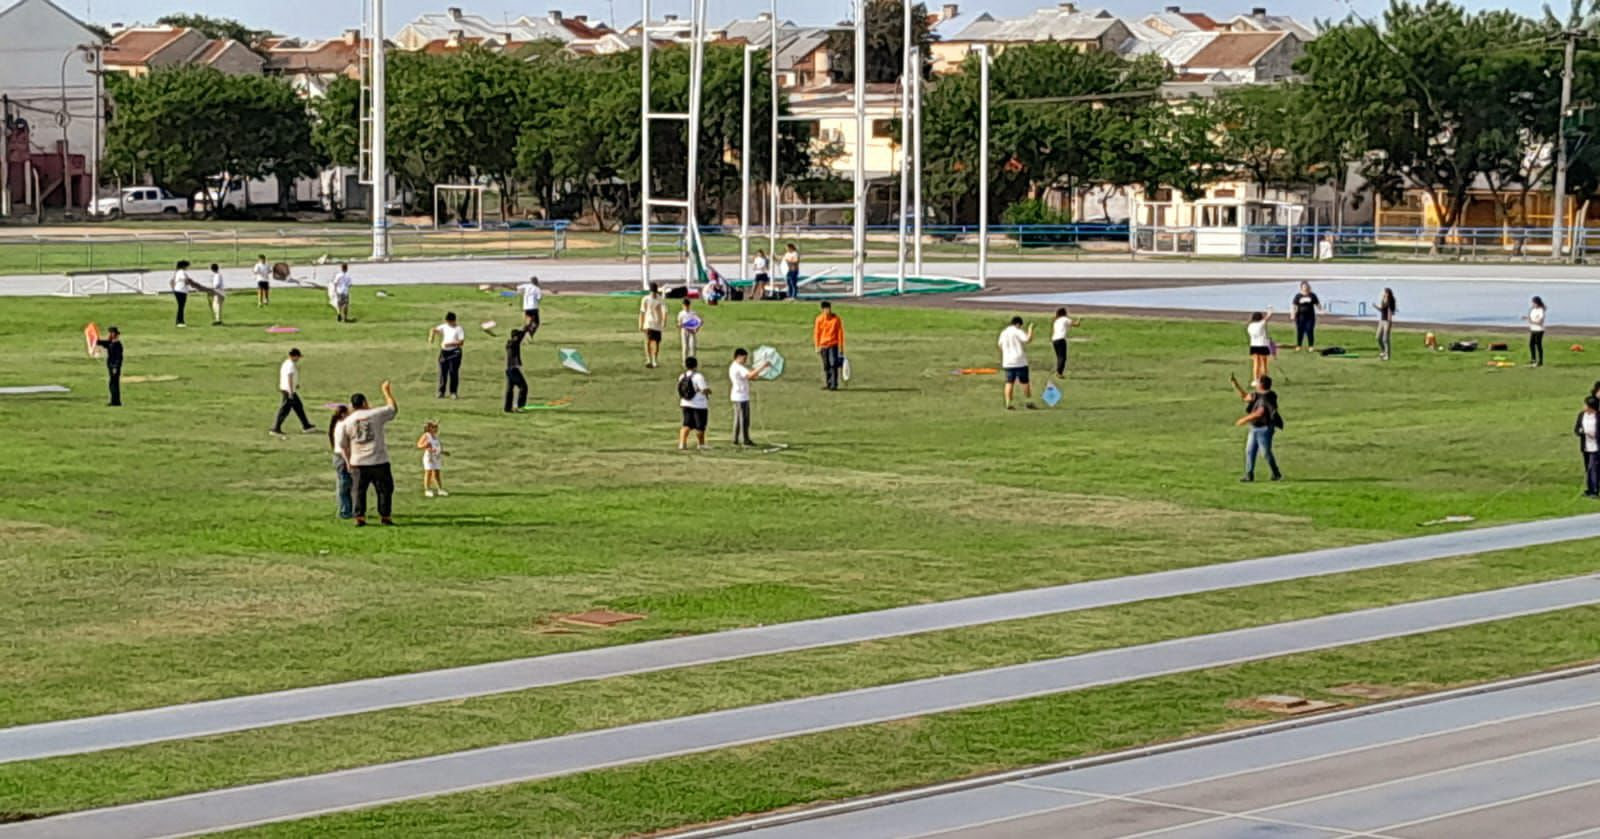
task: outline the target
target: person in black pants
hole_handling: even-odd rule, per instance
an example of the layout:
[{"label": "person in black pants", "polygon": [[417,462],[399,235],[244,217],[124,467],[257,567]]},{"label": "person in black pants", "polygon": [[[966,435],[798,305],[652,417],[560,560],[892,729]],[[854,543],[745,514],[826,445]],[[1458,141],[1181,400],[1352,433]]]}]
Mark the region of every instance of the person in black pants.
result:
[{"label": "person in black pants", "polygon": [[277,436],[282,436],[282,425],[292,411],[300,422],[303,432],[310,433],[316,429],[308,419],[298,392],[299,383],[298,364],[302,356],[301,351],[297,348],[292,348],[280,368],[279,388],[281,401],[271,433]]},{"label": "person in black pants", "polygon": [[430,346],[437,335],[440,339],[438,398],[443,398],[448,394],[453,399],[458,398],[458,393],[465,329],[457,323],[457,315],[453,312],[448,312],[443,323],[431,328],[428,339]]},{"label": "person in black pants", "polygon": [[1322,310],[1319,298],[1312,291],[1309,283],[1302,282],[1292,304],[1296,329],[1296,352],[1301,351],[1303,345],[1311,351],[1315,352],[1315,330],[1317,313]]},{"label": "person in black pants", "polygon": [[334,435],[335,448],[340,454],[355,480],[353,511],[357,528],[366,526],[367,489],[376,489],[378,511],[383,525],[392,525],[392,504],[394,484],[386,441],[386,426],[397,414],[397,405],[390,382],[386,381],[380,385],[386,402],[384,407],[372,408],[364,394],[356,393],[351,398],[352,413],[336,427]]},{"label": "person in black pants", "polygon": [[169,283],[172,292],[176,303],[176,327],[186,327],[185,318],[185,311],[189,291],[196,287],[187,270],[191,264],[186,259],[176,262],[174,274]]},{"label": "person in black pants", "polygon": [[1546,307],[1540,296],[1533,296],[1529,312],[1523,319],[1529,324],[1529,338],[1530,366],[1542,367],[1544,360],[1543,340],[1545,331]]},{"label": "person in black pants", "polygon": [[1586,489],[1584,495],[1591,498],[1600,497],[1600,398],[1591,395],[1584,400],[1584,409],[1578,416],[1573,429],[1580,443],[1580,452],[1585,463],[1586,479]]},{"label": "person in black pants", "polygon": [[105,350],[109,393],[109,406],[121,406],[120,393],[120,378],[123,362],[123,346],[120,342],[120,333],[117,327],[112,326],[108,328],[107,337],[96,341],[97,347]]},{"label": "person in black pants", "polygon": [[526,334],[523,330],[517,329],[512,331],[506,345],[506,386],[504,400],[504,411],[509,413],[526,407],[528,395],[528,384],[522,372],[521,344]]}]

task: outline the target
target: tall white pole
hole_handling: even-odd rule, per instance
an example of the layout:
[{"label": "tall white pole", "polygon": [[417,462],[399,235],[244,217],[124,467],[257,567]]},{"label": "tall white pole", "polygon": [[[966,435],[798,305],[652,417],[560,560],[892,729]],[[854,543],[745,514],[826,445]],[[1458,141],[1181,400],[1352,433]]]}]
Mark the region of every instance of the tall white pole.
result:
[{"label": "tall white pole", "polygon": [[1555,175],[1553,216],[1552,223],[1552,257],[1559,260],[1564,252],[1564,235],[1567,224],[1566,213],[1566,191],[1569,161],[1565,127],[1571,103],[1575,49],[1580,32],[1570,31],[1563,34],[1566,41],[1563,67],[1557,145],[1557,159]]},{"label": "tall white pole", "polygon": [[650,226],[652,222],[651,200],[651,113],[651,9],[649,0],[642,0],[641,47],[641,102],[640,109],[641,131],[640,166],[640,200],[641,212],[640,243],[641,251],[640,262],[641,288],[647,290],[650,282]]},{"label": "tall white pole", "polygon": [[[770,114],[769,201],[768,230],[769,237],[768,258],[770,262],[776,259],[780,212],[779,207],[780,197],[779,124],[779,76],[778,59],[779,53],[777,11],[777,0],[769,0],[769,80]],[[769,271],[776,267],[769,264]]]},{"label": "tall white pole", "polygon": [[688,147],[685,209],[684,214],[685,233],[688,245],[685,256],[685,282],[690,288],[694,287],[698,279],[696,256],[700,241],[697,210],[698,174],[704,53],[706,0],[693,0],[690,33],[691,37],[690,72],[688,99],[688,117],[685,134]]},{"label": "tall white pole", "polygon": [[986,288],[988,253],[989,181],[990,89],[990,56],[987,45],[979,45],[981,94],[980,99],[980,136],[978,188],[979,192],[978,253],[978,281],[980,288]]},{"label": "tall white pole", "polygon": [[866,226],[866,198],[865,157],[867,149],[866,88],[866,0],[856,0],[855,14],[854,99],[856,132],[854,155],[854,217],[852,294],[858,298],[864,293]]},{"label": "tall white pole", "polygon": [[923,173],[922,116],[922,58],[920,46],[913,49],[913,65],[915,69],[912,76],[913,91],[911,124],[913,139],[912,146],[913,174],[913,269],[916,275],[921,276],[923,271],[923,232],[924,218],[922,177]]},{"label": "tall white pole", "polygon": [[371,143],[370,162],[372,181],[371,199],[372,241],[371,260],[384,261],[389,258],[387,227],[386,90],[385,32],[383,12],[384,0],[369,0],[372,4],[372,42],[369,52],[372,64],[370,77],[372,117],[370,136]]},{"label": "tall white pole", "polygon": [[[91,45],[94,63],[94,128],[91,163],[91,190],[89,207],[92,215],[97,205],[100,182],[101,160],[103,153],[103,131],[104,103],[103,80],[104,69],[103,64],[103,44],[96,42]],[[0,160],[5,155],[0,152]]]},{"label": "tall white pole", "polygon": [[903,9],[902,72],[900,79],[901,96],[900,107],[900,137],[899,200],[897,226],[897,262],[896,289],[898,294],[904,294],[906,283],[907,214],[909,185],[910,113],[910,77],[912,73],[912,0],[901,0]]},{"label": "tall white pole", "polygon": [[749,248],[751,205],[751,166],[752,78],[754,46],[747,44],[743,53],[743,86],[741,146],[739,167],[741,184],[740,240],[740,259],[738,276],[742,277],[750,263]]}]

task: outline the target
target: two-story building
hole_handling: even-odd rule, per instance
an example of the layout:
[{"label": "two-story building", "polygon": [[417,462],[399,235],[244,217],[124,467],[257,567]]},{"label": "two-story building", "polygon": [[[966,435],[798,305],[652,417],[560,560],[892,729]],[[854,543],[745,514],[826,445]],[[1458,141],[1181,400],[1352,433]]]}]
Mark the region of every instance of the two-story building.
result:
[{"label": "two-story building", "polygon": [[93,197],[89,174],[99,157],[101,132],[96,54],[104,46],[99,36],[85,24],[49,0],[19,0],[0,11],[0,97],[4,98],[4,113],[0,113],[0,216],[11,215],[20,204],[83,208]]}]

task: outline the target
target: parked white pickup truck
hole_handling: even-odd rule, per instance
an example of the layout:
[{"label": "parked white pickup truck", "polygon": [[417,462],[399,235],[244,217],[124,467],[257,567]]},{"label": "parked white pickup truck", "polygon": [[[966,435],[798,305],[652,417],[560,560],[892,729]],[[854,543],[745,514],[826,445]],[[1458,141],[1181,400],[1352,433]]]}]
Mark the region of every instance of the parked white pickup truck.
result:
[{"label": "parked white pickup truck", "polygon": [[101,198],[94,203],[93,215],[115,219],[123,216],[154,215],[176,216],[189,210],[188,200],[172,195],[163,189],[145,186],[123,188],[119,197]]}]

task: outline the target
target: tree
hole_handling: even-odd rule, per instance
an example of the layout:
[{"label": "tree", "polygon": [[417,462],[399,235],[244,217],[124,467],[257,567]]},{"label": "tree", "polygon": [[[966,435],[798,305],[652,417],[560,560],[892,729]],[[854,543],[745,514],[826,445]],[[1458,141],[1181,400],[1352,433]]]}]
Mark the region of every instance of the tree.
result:
[{"label": "tree", "polygon": [[211,39],[233,39],[254,50],[258,50],[264,40],[274,35],[270,30],[253,29],[235,19],[214,17],[193,13],[178,13],[165,15],[156,22],[161,25],[194,29]]},{"label": "tree", "polygon": [[[903,3],[899,0],[866,0],[867,82],[872,83],[895,83],[902,75],[904,20]],[[829,34],[828,47],[833,77],[842,84],[854,81],[855,37],[853,31],[835,31]],[[925,5],[919,3],[912,7],[912,41],[921,48],[925,67],[929,58],[928,47],[933,38]]]}]

